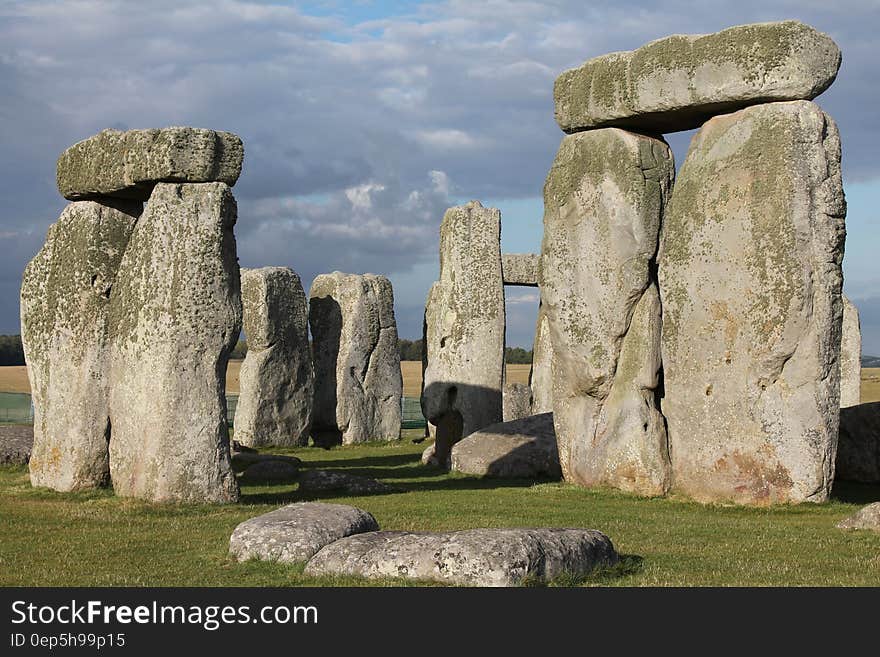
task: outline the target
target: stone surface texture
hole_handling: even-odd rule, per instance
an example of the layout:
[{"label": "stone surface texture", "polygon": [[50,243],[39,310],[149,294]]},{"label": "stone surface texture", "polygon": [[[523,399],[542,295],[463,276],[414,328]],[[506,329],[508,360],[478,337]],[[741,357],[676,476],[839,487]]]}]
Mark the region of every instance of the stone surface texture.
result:
[{"label": "stone surface texture", "polygon": [[868,505],[859,510],[856,514],[843,520],[837,524],[837,528],[852,530],[865,530],[880,531],[880,502],[876,502]]},{"label": "stone surface texture", "polygon": [[651,274],[661,220],[674,175],[672,154],[664,141],[608,127],[564,137],[544,187],[545,210],[541,268],[542,307],[547,317],[552,348],[553,412],[561,466],[565,480],[586,486],[609,486],[645,495],[661,495],[669,488],[669,465],[664,424],[657,402],[660,364],[660,302]]},{"label": "stone surface texture", "polygon": [[599,568],[609,567],[618,562],[618,556],[610,540],[600,532],[588,529],[540,528],[536,529],[476,529],[442,533],[382,531],[349,536],[323,548],[306,564],[305,573],[311,575],[342,574],[371,578],[394,577],[437,581],[454,585],[491,587],[514,586],[529,582],[546,582],[563,575],[584,576]]},{"label": "stone surface texture", "polygon": [[121,263],[111,297],[109,322],[111,342],[110,407],[112,434],[110,445],[110,470],[116,494],[158,501],[203,502],[235,502],[240,492],[231,467],[225,392],[226,364],[241,330],[240,282],[233,228],[237,215],[236,202],[225,183],[180,184],[158,183],[135,229]]},{"label": "stone surface texture", "polygon": [[308,304],[299,276],[286,266],[241,270],[241,287],[244,331],[249,349],[240,369],[240,392],[234,421],[236,441],[248,446],[305,446],[310,436],[314,390],[314,375],[308,333]]},{"label": "stone surface texture", "polygon": [[476,200],[464,205],[451,208],[443,215],[440,236],[440,276],[429,292],[425,313],[425,349],[426,357],[421,404],[424,417],[436,427],[436,457],[439,463],[447,462],[452,445],[464,436],[503,419],[502,391],[504,375],[505,307],[500,246],[501,215],[497,209],[485,208]]},{"label": "stone surface texture", "polygon": [[508,383],[504,385],[503,394],[503,421],[506,422],[530,416],[531,415],[532,397],[532,392],[530,386],[526,384],[516,383]]},{"label": "stone surface texture", "polygon": [[0,425],[0,465],[23,465],[28,463],[32,449],[34,434],[32,426],[24,425]]},{"label": "stone surface texture", "polygon": [[860,404],[861,386],[861,335],[858,309],[844,294],[843,299],[843,319],[841,335],[840,364],[840,404],[841,408],[853,406]]},{"label": "stone surface texture", "polygon": [[538,273],[540,254],[502,254],[502,263],[503,281],[505,285],[538,287]]},{"label": "stone surface texture", "polygon": [[353,494],[368,494],[388,492],[392,490],[391,487],[373,478],[365,477],[338,471],[316,469],[318,470],[306,470],[301,476],[299,482],[299,492],[306,492],[344,491]]},{"label": "stone surface texture", "polygon": [[230,539],[230,554],[239,561],[254,559],[276,561],[283,563],[300,563],[308,560],[323,547],[347,536],[364,532],[373,532],[379,529],[377,522],[368,512],[351,506],[313,502],[291,504],[243,522],[236,527]]},{"label": "stone surface texture", "polygon": [[826,500],[832,483],[838,429],[841,319],[843,312],[841,296],[845,206],[840,173],[840,141],[835,123],[814,103],[803,101],[759,105],[709,120],[692,140],[664,219],[658,263],[663,310],[662,347],[665,393],[662,408],[667,421],[675,490],[704,502],[723,501],[757,505]]},{"label": "stone surface texture", "polygon": [[317,276],[311,286],[309,320],[311,328],[315,374],[313,417],[313,433],[316,441],[349,444],[374,440],[397,440],[400,436],[402,381],[392,286],[387,277],[370,274],[359,275],[334,272]]},{"label": "stone surface texture", "polygon": [[839,432],[836,457],[835,480],[850,481],[872,484],[880,484],[880,402],[872,402],[847,407],[840,409]]},{"label": "stone surface texture", "polygon": [[57,162],[57,185],[61,195],[70,200],[90,199],[106,196],[112,196],[147,201],[156,182],[223,182],[232,187],[240,175],[243,158],[243,145],[241,139],[232,133],[189,127],[169,127],[161,129],[146,129],[123,131],[108,129],[75,144],[62,153]]},{"label": "stone surface texture", "polygon": [[651,42],[633,51],[610,53],[590,60],[579,67],[565,71],[556,80],[554,92],[556,122],[566,132],[606,126],[614,126],[655,133],[671,132],[696,128],[712,116],[730,112],[758,103],[814,98],[830,86],[836,77],[841,61],[841,51],[830,37],[797,20],[743,25],[706,35],[674,35]]},{"label": "stone surface texture", "polygon": [[71,491],[92,488],[109,483],[108,441],[110,437],[108,317],[111,291],[114,287],[120,262],[142,208],[138,202],[110,201],[106,204],[89,201],[70,203],[50,228],[44,245],[24,271],[21,289],[21,332],[34,406],[34,444],[30,460],[31,484],[61,491]]},{"label": "stone surface texture", "polygon": [[542,303],[539,307],[533,346],[533,357],[529,377],[529,383],[532,393],[532,400],[531,415],[552,412],[552,346],[550,336],[549,321]]},{"label": "stone surface texture", "polygon": [[545,413],[508,422],[492,425],[474,433],[457,443],[452,449],[451,462],[452,470],[471,475],[505,478],[562,478],[552,413]]}]

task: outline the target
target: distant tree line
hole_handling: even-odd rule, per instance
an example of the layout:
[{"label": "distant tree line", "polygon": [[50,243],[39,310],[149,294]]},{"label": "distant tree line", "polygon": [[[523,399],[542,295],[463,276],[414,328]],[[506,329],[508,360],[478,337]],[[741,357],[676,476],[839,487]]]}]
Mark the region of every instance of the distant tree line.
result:
[{"label": "distant tree line", "polygon": [[[423,350],[423,339],[413,340],[399,339],[399,345],[400,357],[402,361],[421,361]],[[505,354],[505,362],[509,364],[530,364],[532,361],[532,351],[524,349],[520,347],[507,347]]]},{"label": "distant tree line", "polygon": [[20,335],[0,335],[0,366],[25,365],[24,354]]}]

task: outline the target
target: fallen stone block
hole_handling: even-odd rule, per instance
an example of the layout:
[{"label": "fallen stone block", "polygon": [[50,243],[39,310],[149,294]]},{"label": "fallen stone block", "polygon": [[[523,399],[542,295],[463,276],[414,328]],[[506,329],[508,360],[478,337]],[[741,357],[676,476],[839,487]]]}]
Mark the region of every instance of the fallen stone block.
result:
[{"label": "fallen stone block", "polygon": [[548,478],[559,479],[562,475],[560,465],[552,413],[546,413],[508,422],[492,425],[470,435],[452,447],[451,469],[461,473],[480,476],[506,478]]},{"label": "fallen stone block", "polygon": [[515,586],[530,582],[547,582],[563,575],[578,577],[587,575],[600,568],[610,567],[618,562],[618,556],[609,538],[597,530],[565,528],[539,528],[535,529],[475,529],[440,533],[384,531],[355,535],[329,544],[312,557],[306,566],[305,573],[309,575],[351,575],[371,578],[398,577],[437,581],[453,585],[490,587]]},{"label": "fallen stone block", "polygon": [[371,514],[358,508],[344,505],[313,502],[291,504],[240,523],[235,529],[230,539],[230,554],[239,561],[254,559],[276,561],[284,563],[305,562],[323,547],[344,537],[363,532],[379,531],[378,524]]}]

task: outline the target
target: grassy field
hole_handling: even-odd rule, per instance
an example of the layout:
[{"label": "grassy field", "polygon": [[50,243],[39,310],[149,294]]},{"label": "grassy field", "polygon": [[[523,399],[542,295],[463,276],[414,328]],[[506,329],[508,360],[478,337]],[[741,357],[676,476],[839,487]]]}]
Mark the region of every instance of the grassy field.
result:
[{"label": "grassy field", "polygon": [[620,568],[582,582],[587,585],[880,585],[880,533],[839,531],[834,524],[867,502],[880,499],[880,487],[852,486],[835,491],[835,499],[828,504],[759,509],[700,505],[676,499],[642,499],[616,492],[587,490],[561,483],[483,480],[439,471],[419,464],[422,447],[407,438],[392,445],[375,444],[331,449],[305,448],[295,450],[307,467],[336,468],[378,478],[397,487],[399,492],[364,497],[299,495],[296,485],[244,486],[242,504],[229,506],[159,505],[115,497],[108,491],[64,495],[30,487],[25,467],[0,466],[0,585],[254,586],[399,584],[403,581],[368,582],[356,579],[310,578],[303,575],[301,567],[257,562],[238,563],[227,557],[229,535],[239,522],[289,502],[318,499],[356,505],[373,513],[383,529],[442,530],[499,526],[576,526],[600,529],[609,535],[624,558]]},{"label": "grassy field", "polygon": [[[369,496],[300,495],[296,485],[244,486],[242,504],[229,506],[159,505],[115,497],[107,490],[76,494],[61,494],[30,487],[26,467],[0,466],[0,586],[105,585],[217,586],[398,585],[407,582],[305,577],[301,567],[257,562],[237,563],[227,557],[228,539],[238,522],[293,501],[318,499],[356,505],[373,513],[383,529],[437,530],[495,526],[576,526],[600,529],[609,535],[625,559],[619,568],[584,581],[585,585],[635,586],[650,585],[880,585],[880,533],[839,531],[834,525],[866,503],[880,500],[879,486],[838,485],[830,503],[762,509],[699,505],[680,499],[642,499],[614,491],[587,490],[556,482],[494,481],[446,473],[420,464],[418,457],[425,445],[411,442],[422,432],[416,429],[396,443],[322,449],[272,450],[299,455],[306,467],[335,468],[377,478],[396,487],[397,493]],[[880,369],[863,370],[862,401],[880,399]],[[21,390],[22,368],[0,368],[0,390]],[[418,396],[420,364],[404,363],[406,395]],[[528,366],[514,366],[518,376],[527,376]]]}]

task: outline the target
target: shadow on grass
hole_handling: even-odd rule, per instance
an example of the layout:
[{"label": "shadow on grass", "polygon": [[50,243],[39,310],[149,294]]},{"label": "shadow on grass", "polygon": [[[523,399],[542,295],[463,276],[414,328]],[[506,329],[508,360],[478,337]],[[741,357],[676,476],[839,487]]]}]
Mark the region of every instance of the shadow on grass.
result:
[{"label": "shadow on grass", "polygon": [[361,457],[349,459],[344,458],[329,460],[305,460],[302,465],[315,468],[338,468],[342,467],[349,468],[395,467],[410,464],[414,465],[419,463],[419,455],[407,454],[392,454],[379,456]]},{"label": "shadow on grass", "polygon": [[831,499],[840,502],[855,504],[864,505],[880,501],[880,485],[874,484],[867,484],[851,482],[835,481],[831,493]]},{"label": "shadow on grass", "polygon": [[589,585],[600,585],[608,584],[620,579],[638,574],[642,571],[644,558],[638,555],[620,554],[618,563],[613,566],[596,569],[591,573],[579,576],[568,574],[564,574],[554,578],[546,583],[535,580],[525,580],[521,582],[521,586],[538,587],[544,586],[553,587],[575,587]]}]

